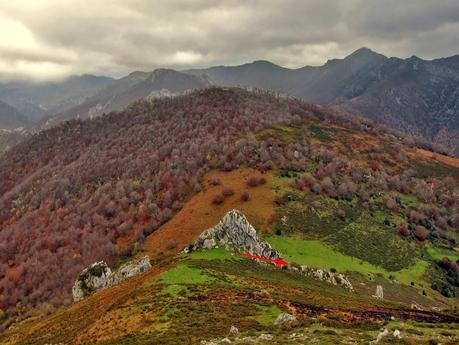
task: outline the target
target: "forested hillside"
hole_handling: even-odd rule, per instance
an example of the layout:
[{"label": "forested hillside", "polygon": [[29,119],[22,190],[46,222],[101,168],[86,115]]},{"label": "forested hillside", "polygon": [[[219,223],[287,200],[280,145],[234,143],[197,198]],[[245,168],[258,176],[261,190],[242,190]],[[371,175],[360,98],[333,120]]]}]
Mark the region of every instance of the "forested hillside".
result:
[{"label": "forested hillside", "polygon": [[[437,271],[426,280],[445,296],[455,296],[457,283],[457,263],[448,259],[436,265],[434,259],[457,245],[459,222],[456,185],[459,177],[458,170],[440,162],[424,161],[409,139],[357,117],[266,92],[229,88],[210,88],[181,96],[137,102],[124,111],[85,121],[70,121],[36,135],[6,153],[0,163],[0,307],[14,314],[46,302],[57,305],[69,299],[72,283],[79,272],[90,263],[102,259],[112,264],[142,249],[144,239],[172,217],[190,197],[202,189],[205,174],[215,169],[227,172],[249,166],[265,173],[272,171],[278,182],[276,213],[271,223],[278,235],[301,233],[305,238],[329,241],[339,253],[364,261],[387,272],[396,272],[422,261],[422,268],[437,267]],[[423,253],[426,244],[432,244],[437,254],[427,261]],[[213,200],[215,206],[222,203],[235,192],[223,190],[221,200]],[[408,285],[412,271],[398,277]],[[297,205],[312,205],[311,216]],[[250,191],[237,198],[250,200]],[[278,242],[279,247],[289,243],[287,238]],[[258,185],[258,180],[247,183],[252,187]]]}]

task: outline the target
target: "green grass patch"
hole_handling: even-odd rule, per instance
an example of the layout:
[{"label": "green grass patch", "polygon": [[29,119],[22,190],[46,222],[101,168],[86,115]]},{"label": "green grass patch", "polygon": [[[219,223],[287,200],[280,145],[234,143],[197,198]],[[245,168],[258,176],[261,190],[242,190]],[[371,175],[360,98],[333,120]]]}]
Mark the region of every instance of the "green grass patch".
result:
[{"label": "green grass patch", "polygon": [[252,318],[264,326],[269,326],[273,325],[278,316],[283,311],[276,305],[258,305],[256,306],[259,312],[259,314]]},{"label": "green grass patch", "polygon": [[401,202],[401,204],[406,207],[410,207],[416,209],[418,209],[420,205],[420,203],[416,196],[415,196],[411,194],[404,195],[406,194],[401,194],[399,195]]},{"label": "green grass patch", "polygon": [[447,258],[453,261],[455,261],[459,259],[459,255],[458,253],[453,251],[454,250],[449,250],[445,248],[437,248],[431,246],[427,248],[427,252],[432,258],[436,260],[440,260],[446,257]]},{"label": "green grass patch", "polygon": [[274,248],[282,253],[285,260],[289,262],[293,262],[307,266],[329,270],[333,268],[340,272],[353,271],[361,273],[365,275],[372,275],[376,273],[387,274],[389,273],[385,270],[369,263],[350,256],[344,255],[319,240],[304,240],[296,237],[276,236],[272,236],[266,239]]},{"label": "green grass patch", "polygon": [[205,250],[195,251],[185,255],[188,257],[192,259],[201,260],[230,260],[235,258],[235,255],[227,251],[222,247],[218,248],[216,248]]},{"label": "green grass patch", "polygon": [[285,143],[299,143],[303,142],[305,138],[304,134],[300,128],[291,127],[287,126],[277,126],[277,127],[265,129],[261,131],[256,134],[256,138],[261,140],[265,140],[269,138],[274,138],[282,141]]},{"label": "green grass patch", "polygon": [[211,282],[216,279],[209,275],[204,271],[194,267],[190,267],[184,264],[179,264],[174,268],[166,272],[162,273],[159,277],[159,282],[166,284],[203,284]]},{"label": "green grass patch", "polygon": [[411,266],[396,272],[392,272],[380,267],[354,257],[342,254],[320,240],[305,240],[297,237],[277,236],[271,236],[266,239],[273,247],[281,252],[285,260],[289,262],[293,262],[307,266],[329,270],[334,267],[338,272],[356,272],[360,273],[366,277],[373,277],[377,274],[381,274],[387,279],[391,276],[402,283],[408,285],[412,282],[420,286],[423,282],[423,276],[429,264],[423,260],[416,260]]},{"label": "green grass patch", "polygon": [[191,293],[186,286],[182,285],[179,285],[174,284],[170,285],[167,285],[162,288],[160,292],[160,295],[169,295],[174,297],[179,296],[187,296],[191,294]]},{"label": "green grass patch", "polygon": [[413,264],[415,259],[419,255],[417,245],[413,242],[404,240],[392,229],[381,226],[377,224],[367,215],[363,215],[357,221],[330,235],[325,241],[329,243],[341,253],[358,258],[390,271],[398,271]]},{"label": "green grass patch", "polygon": [[332,139],[331,138],[328,134],[329,129],[318,125],[313,123],[309,126],[309,130],[312,136],[317,139],[323,142],[329,141]]}]

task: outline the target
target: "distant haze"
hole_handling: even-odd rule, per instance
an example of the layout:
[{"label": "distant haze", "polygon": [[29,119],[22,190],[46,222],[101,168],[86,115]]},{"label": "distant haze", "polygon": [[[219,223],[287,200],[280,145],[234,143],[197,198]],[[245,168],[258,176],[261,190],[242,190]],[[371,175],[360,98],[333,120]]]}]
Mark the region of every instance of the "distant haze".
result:
[{"label": "distant haze", "polygon": [[100,74],[118,77],[134,70],[151,70],[161,67],[183,69],[222,64],[231,65],[261,59],[268,60],[283,66],[293,68],[308,65],[320,65],[332,57],[343,57],[362,46],[367,46],[386,55],[405,57],[416,55],[427,59],[457,54],[459,45],[459,0],[341,0],[337,1],[309,0],[288,1],[284,0],[227,0],[223,1],[199,0],[194,1],[102,0],[24,0],[18,1],[0,0],[0,80],[29,80],[40,81],[61,79],[70,75],[86,73]]}]

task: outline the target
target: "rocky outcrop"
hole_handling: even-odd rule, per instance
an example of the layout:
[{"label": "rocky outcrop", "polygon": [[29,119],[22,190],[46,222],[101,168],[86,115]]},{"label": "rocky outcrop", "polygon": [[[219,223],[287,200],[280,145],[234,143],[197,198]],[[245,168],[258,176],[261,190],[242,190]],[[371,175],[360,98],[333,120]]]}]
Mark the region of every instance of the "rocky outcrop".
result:
[{"label": "rocky outcrop", "polygon": [[352,284],[346,276],[340,273],[335,273],[321,269],[317,269],[306,266],[302,266],[296,267],[298,266],[289,265],[289,268],[293,270],[299,271],[305,275],[312,278],[328,283],[333,285],[340,286],[350,291],[354,291]]},{"label": "rocky outcrop", "polygon": [[97,262],[84,269],[78,276],[72,289],[73,300],[76,302],[81,300],[97,291],[117,284],[127,278],[141,274],[147,271],[151,268],[150,260],[148,256],[146,256],[141,259],[130,262],[123,265],[113,273],[110,268],[104,261]]},{"label": "rocky outcrop", "polygon": [[372,296],[378,299],[384,299],[383,287],[381,285],[377,285],[376,290],[376,292],[374,296]]},{"label": "rocky outcrop", "polygon": [[277,326],[285,324],[289,324],[297,322],[297,318],[294,316],[290,314],[286,313],[282,313],[278,315],[274,324]]},{"label": "rocky outcrop", "polygon": [[200,235],[196,241],[185,248],[184,252],[190,252],[196,250],[213,248],[219,246],[225,247],[228,251],[244,253],[260,256],[271,259],[276,259],[281,257],[280,253],[273,249],[270,244],[262,240],[258,237],[254,228],[248,221],[244,214],[237,210],[232,210],[226,214],[218,224],[212,228],[206,230]]},{"label": "rocky outcrop", "polygon": [[[220,246],[224,247],[228,250],[233,252],[246,253],[270,259],[277,259],[281,258],[281,254],[277,251],[268,243],[262,240],[258,237],[255,229],[248,221],[244,214],[237,210],[232,210],[226,214],[218,224],[212,228],[206,230],[191,244],[183,250],[187,253],[197,250],[209,249]],[[350,291],[354,290],[352,285],[348,278],[343,274],[292,264],[283,267],[291,270],[296,271],[312,278],[345,288]]]}]

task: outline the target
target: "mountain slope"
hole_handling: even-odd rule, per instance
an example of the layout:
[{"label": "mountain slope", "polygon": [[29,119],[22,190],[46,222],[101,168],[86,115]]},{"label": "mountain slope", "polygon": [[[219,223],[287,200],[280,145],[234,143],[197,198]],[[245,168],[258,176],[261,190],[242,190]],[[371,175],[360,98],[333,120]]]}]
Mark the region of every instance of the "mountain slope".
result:
[{"label": "mountain slope", "polygon": [[[425,322],[447,342],[458,335],[442,323],[457,323],[458,265],[457,249],[459,222],[458,190],[459,172],[457,160],[418,150],[390,131],[354,116],[271,93],[233,88],[209,88],[174,97],[139,101],[124,111],[84,121],[69,121],[35,135],[6,153],[0,163],[0,264],[0,304],[6,315],[1,322],[6,330],[0,341],[7,344],[44,343],[197,343],[226,335],[233,321],[244,336],[257,336],[268,332],[283,342],[291,335],[290,328],[312,339],[334,342],[342,335],[365,343],[375,338],[384,321],[395,318],[387,328],[403,327],[404,336],[410,337],[407,329],[415,327],[417,340],[428,341],[432,333],[421,326]],[[261,238],[281,253],[290,270],[276,269],[218,249],[182,255],[183,249],[233,208],[244,213]],[[71,287],[81,269],[100,259],[115,267],[135,255],[148,255],[153,261],[153,271],[129,280],[67,307],[58,307],[70,303]],[[299,324],[284,328],[272,325],[281,311],[296,315]],[[353,293],[324,279],[332,273],[346,275],[354,288]],[[326,326],[326,335],[314,330]]]},{"label": "mountain slope", "polygon": [[159,69],[152,72],[134,72],[125,77],[115,81],[105,88],[91,97],[81,104],[48,118],[43,121],[45,127],[49,127],[59,122],[76,118],[84,118],[96,116],[113,111],[120,111],[132,103],[144,97],[152,97],[182,92],[191,89],[200,89],[211,85],[206,79],[189,75],[172,70],[166,69]]},{"label": "mountain slope", "polygon": [[27,117],[30,123],[34,123],[40,120],[44,116],[60,112],[83,102],[85,98],[91,96],[112,82],[113,78],[89,75],[84,75],[80,76],[73,76],[58,82],[38,83],[13,82],[4,84],[0,84],[0,99],[10,104],[16,108]]},{"label": "mountain slope", "polygon": [[412,134],[421,136],[449,148],[454,154],[459,154],[459,143],[457,139],[459,124],[457,98],[459,87],[459,60],[457,56],[429,61],[414,57],[407,59],[389,58],[365,48],[361,48],[344,59],[331,60],[321,67],[307,67],[291,70],[266,62],[258,62],[232,67],[221,66],[197,70],[190,70],[185,72],[197,75],[206,75],[217,85],[239,85],[259,87],[284,92],[297,97],[327,105],[334,105],[346,110],[372,119]]},{"label": "mountain slope", "polygon": [[28,122],[27,118],[16,109],[5,103],[0,100],[0,129],[13,129],[25,126]]}]

